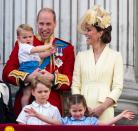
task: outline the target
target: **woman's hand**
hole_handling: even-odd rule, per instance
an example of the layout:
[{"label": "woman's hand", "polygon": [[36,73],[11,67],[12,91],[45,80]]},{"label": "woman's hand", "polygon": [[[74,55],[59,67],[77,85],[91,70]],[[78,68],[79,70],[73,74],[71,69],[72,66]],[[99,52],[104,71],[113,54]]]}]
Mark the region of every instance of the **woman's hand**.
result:
[{"label": "woman's hand", "polygon": [[114,104],[114,101],[110,98],[107,97],[105,101],[105,102],[102,103],[96,107],[92,109],[90,109],[90,115],[92,115],[96,117],[100,117],[105,110]]},{"label": "woman's hand", "polygon": [[90,115],[94,116],[95,117],[99,118],[106,109],[102,104],[98,106],[92,109],[93,108],[88,108],[88,109],[90,113]]}]

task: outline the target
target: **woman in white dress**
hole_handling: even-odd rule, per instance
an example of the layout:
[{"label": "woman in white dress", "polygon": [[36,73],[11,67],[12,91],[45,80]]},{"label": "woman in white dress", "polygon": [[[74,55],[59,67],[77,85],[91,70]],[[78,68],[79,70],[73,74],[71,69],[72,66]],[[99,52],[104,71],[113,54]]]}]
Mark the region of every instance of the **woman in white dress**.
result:
[{"label": "woman in white dress", "polygon": [[114,117],[114,108],[117,104],[117,102],[121,94],[123,86],[123,64],[122,57],[120,53],[109,48],[109,44],[111,40],[111,30],[112,32],[111,19],[110,14],[105,10],[98,6],[94,6],[93,8],[86,11],[86,12],[80,21],[78,25],[78,31],[83,34],[85,35],[86,39],[88,45],[90,45],[90,49],[86,51],[80,52],[77,54],[74,69],[73,79],[72,86],[72,93],[75,94],[83,94],[85,98],[89,108],[92,115],[99,117],[100,120],[104,122],[108,121],[109,119]]}]

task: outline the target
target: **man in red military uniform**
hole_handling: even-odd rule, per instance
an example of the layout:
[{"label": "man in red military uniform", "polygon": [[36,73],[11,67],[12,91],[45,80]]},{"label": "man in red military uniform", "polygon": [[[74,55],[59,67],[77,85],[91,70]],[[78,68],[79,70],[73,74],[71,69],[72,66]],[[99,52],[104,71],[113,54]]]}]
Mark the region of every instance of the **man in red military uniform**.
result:
[{"label": "man in red military uniform", "polygon": [[[34,36],[34,46],[43,45],[48,43],[53,36],[54,38],[53,43],[56,47],[56,53],[55,53],[48,57],[44,59],[41,65],[41,69],[46,69],[46,71],[43,75],[47,78],[52,78],[53,80],[54,85],[50,95],[49,102],[54,105],[58,107],[61,112],[62,110],[61,100],[60,93],[63,91],[70,90],[70,87],[72,79],[74,64],[74,59],[75,59],[73,46],[69,43],[62,40],[54,37],[54,32],[56,25],[56,17],[55,13],[52,9],[46,8],[44,8],[39,11],[37,18],[37,26],[38,34]],[[29,74],[25,72],[22,72],[18,70],[19,66],[18,53],[19,45],[18,47],[18,43],[16,40],[15,46],[3,70],[3,74],[2,76],[4,81],[11,83],[11,84],[20,86],[27,84],[32,78],[34,74]],[[21,110],[21,102],[22,90],[20,89],[19,93],[16,95],[14,109],[15,109],[15,113],[18,115]]]}]

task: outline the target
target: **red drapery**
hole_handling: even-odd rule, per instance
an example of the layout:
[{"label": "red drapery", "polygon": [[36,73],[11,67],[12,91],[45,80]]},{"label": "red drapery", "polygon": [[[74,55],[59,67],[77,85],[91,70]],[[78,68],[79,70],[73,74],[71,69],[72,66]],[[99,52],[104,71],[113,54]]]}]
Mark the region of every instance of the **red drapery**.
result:
[{"label": "red drapery", "polygon": [[[138,126],[50,126],[52,125],[48,126],[47,125],[45,126],[30,125],[26,125],[10,124],[0,124],[0,131],[57,131],[55,130],[60,131],[138,131]],[[11,130],[12,129],[14,130]]]}]

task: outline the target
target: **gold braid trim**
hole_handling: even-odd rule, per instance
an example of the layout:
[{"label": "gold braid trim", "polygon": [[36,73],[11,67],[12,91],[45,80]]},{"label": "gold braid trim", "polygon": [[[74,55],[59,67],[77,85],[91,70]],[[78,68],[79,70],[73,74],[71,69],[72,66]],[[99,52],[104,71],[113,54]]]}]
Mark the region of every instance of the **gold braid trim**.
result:
[{"label": "gold braid trim", "polygon": [[15,77],[16,81],[16,82],[19,86],[19,80],[20,78],[23,82],[24,81],[26,77],[29,73],[24,72],[16,70],[14,70],[9,73],[9,77],[12,77],[10,76]]},{"label": "gold braid trim", "polygon": [[[54,38],[54,34],[51,34],[44,42],[45,46],[46,44],[50,44],[49,43],[52,37],[53,38]],[[40,35],[38,34],[36,34],[36,38],[40,41],[42,41],[42,39]]]},{"label": "gold braid trim", "polygon": [[65,75],[58,73],[56,74],[55,72],[55,84],[60,84],[61,85],[65,84],[69,86],[70,84],[70,82],[67,75]]}]

